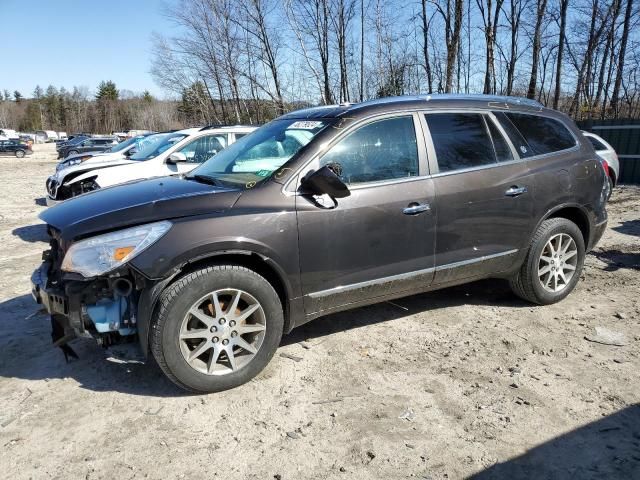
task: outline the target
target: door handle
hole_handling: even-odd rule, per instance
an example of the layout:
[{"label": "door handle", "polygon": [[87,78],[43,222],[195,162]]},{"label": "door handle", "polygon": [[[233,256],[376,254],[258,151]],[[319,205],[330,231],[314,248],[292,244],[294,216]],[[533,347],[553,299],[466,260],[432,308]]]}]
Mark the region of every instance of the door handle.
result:
[{"label": "door handle", "polygon": [[416,215],[425,212],[430,211],[430,206],[428,203],[420,204],[416,203],[412,203],[407,206],[407,207],[403,209],[403,214],[408,215]]},{"label": "door handle", "polygon": [[528,191],[526,186],[511,186],[510,188],[505,191],[505,196],[514,197],[516,197],[525,193]]}]

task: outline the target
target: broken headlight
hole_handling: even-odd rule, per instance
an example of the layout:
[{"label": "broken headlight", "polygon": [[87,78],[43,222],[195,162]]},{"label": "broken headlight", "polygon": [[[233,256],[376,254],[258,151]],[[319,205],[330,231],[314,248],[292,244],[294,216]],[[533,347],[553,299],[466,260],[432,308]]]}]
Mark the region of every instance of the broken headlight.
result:
[{"label": "broken headlight", "polygon": [[128,262],[163,236],[171,228],[171,223],[167,221],[162,221],[156,223],[146,224],[93,237],[74,243],[67,252],[62,263],[62,270],[69,272],[75,272],[87,277],[92,277],[104,274]]}]

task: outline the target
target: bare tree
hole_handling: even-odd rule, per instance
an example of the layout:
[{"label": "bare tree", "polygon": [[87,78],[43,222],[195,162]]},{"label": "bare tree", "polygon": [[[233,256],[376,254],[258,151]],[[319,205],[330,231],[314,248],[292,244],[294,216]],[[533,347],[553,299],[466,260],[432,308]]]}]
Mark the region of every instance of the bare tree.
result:
[{"label": "bare tree", "polygon": [[566,22],[569,0],[560,0],[560,21],[558,43],[558,47],[556,73],[556,77],[555,90],[553,100],[553,108],[558,110],[559,98],[560,100],[562,78],[563,56],[566,39]]},{"label": "bare tree", "polygon": [[486,51],[486,63],[484,81],[483,93],[487,94],[491,93],[495,93],[496,88],[495,81],[495,62],[494,53],[499,17],[504,0],[496,0],[495,7],[493,5],[493,0],[476,0],[477,5],[482,17],[483,21]]},{"label": "bare tree", "polygon": [[628,41],[631,22],[631,18],[633,9],[633,0],[627,0],[624,21],[622,37],[620,43],[620,51],[618,57],[618,61],[615,80],[610,102],[615,118],[617,118],[619,113],[619,93],[624,71],[625,60],[627,43]]}]

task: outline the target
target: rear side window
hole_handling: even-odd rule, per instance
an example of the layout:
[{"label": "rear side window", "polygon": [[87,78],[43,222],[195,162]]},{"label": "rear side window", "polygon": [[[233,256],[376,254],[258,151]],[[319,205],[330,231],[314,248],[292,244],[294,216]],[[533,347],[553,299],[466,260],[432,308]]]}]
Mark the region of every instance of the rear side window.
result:
[{"label": "rear side window", "polygon": [[572,134],[562,122],[551,118],[535,115],[516,113],[503,113],[518,130],[527,142],[529,149],[523,156],[527,156],[547,154],[564,150],[574,147],[576,145],[576,141]]},{"label": "rear side window", "polygon": [[505,140],[491,121],[487,122],[486,115],[474,113],[438,113],[425,115],[434,146],[440,173],[494,164],[500,161],[507,161],[512,159],[510,150]]},{"label": "rear side window", "polygon": [[608,149],[605,145],[595,138],[590,136],[585,137],[589,140],[596,151],[604,151]]}]

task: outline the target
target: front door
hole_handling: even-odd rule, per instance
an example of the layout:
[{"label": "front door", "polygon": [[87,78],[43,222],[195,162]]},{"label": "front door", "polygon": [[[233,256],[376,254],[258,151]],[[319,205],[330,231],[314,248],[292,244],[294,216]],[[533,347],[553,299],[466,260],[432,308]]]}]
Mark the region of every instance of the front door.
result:
[{"label": "front door", "polygon": [[436,162],[432,167],[437,204],[436,272],[434,282],[439,283],[492,275],[510,269],[515,263],[521,249],[527,246],[533,225],[533,180],[525,161],[519,160],[513,147],[506,141],[502,131],[489,112],[427,113],[425,117],[431,142],[429,144],[430,158]]},{"label": "front door", "polygon": [[349,187],[351,196],[337,200],[335,208],[332,199],[297,196],[296,204],[298,221],[300,266],[305,308],[307,315],[388,295],[427,287],[432,282],[434,262],[435,218],[431,209],[434,197],[432,180],[427,177],[426,152],[421,134],[416,136],[418,115],[406,114],[369,121],[348,132],[335,142],[323,156],[311,163],[301,176],[324,165],[331,165]]}]

